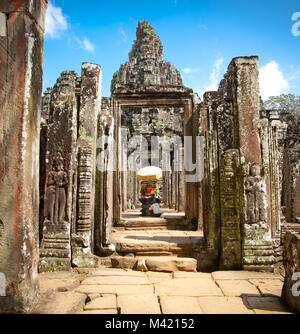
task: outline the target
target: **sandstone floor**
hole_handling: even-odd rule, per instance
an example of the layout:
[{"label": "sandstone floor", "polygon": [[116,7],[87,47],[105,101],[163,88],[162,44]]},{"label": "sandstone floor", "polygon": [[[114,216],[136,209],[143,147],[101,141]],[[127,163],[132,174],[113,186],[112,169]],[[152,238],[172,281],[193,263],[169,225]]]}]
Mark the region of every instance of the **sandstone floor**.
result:
[{"label": "sandstone floor", "polygon": [[280,298],[283,281],[283,276],[279,273],[251,272],[243,271],[219,271],[211,273],[191,272],[175,272],[171,273],[159,272],[141,272],[137,271],[102,267],[95,269],[79,269],[68,272],[51,272],[39,274],[41,297],[38,303],[29,313],[36,314],[286,314],[291,313],[289,309]]}]

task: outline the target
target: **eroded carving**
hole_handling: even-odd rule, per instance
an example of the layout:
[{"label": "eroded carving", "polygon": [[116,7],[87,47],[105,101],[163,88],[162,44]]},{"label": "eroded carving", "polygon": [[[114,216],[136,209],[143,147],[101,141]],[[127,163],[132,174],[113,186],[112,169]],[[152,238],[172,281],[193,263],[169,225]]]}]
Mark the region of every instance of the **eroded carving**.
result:
[{"label": "eroded carving", "polygon": [[52,169],[47,176],[45,198],[45,216],[46,220],[49,220],[52,224],[63,223],[65,219],[66,196],[65,187],[68,183],[68,176],[64,169],[63,157],[59,151],[55,160],[54,160]]},{"label": "eroded carving", "polygon": [[263,180],[261,167],[257,164],[252,164],[249,168],[249,174],[246,178],[245,184],[246,202],[246,221],[248,224],[252,224],[266,221],[266,207],[267,199],[264,178]]}]

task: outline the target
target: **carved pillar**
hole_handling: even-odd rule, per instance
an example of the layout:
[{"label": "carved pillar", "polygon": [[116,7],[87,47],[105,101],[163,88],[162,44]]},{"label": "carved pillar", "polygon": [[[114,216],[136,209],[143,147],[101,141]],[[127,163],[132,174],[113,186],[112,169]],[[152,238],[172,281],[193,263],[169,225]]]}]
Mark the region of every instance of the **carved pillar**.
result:
[{"label": "carved pillar", "polygon": [[78,181],[76,202],[77,200],[76,231],[72,231],[72,265],[79,267],[94,267],[97,263],[97,259],[92,254],[93,249],[94,227],[95,193],[96,157],[97,125],[98,116],[101,108],[101,90],[102,86],[101,69],[99,65],[87,63],[83,63],[82,67],[80,91],[80,100],[78,118],[78,138],[77,142],[78,150],[78,166],[77,175]]},{"label": "carved pillar", "polygon": [[77,139],[77,105],[75,93],[77,76],[73,71],[65,71],[57,81],[51,96],[50,111],[47,128],[46,159],[45,195],[44,196],[44,213],[43,236],[40,251],[39,271],[48,271],[53,269],[60,270],[68,270],[71,265],[71,255],[70,238],[72,221],[73,215],[72,216],[74,198],[73,189],[76,185],[76,181],[73,177],[74,170],[77,169],[76,149]]},{"label": "carved pillar", "polygon": [[101,112],[98,118],[98,135],[96,157],[96,163],[97,167],[96,172],[95,199],[95,216],[94,229],[95,251],[96,255],[105,255],[110,250],[106,247],[109,245],[109,239],[111,232],[113,222],[114,206],[113,185],[114,187],[113,178],[113,171],[116,160],[116,156],[114,144],[113,140],[107,140],[110,138],[114,138],[114,122],[113,113],[111,107],[111,99],[106,98],[102,98],[102,103]]},{"label": "carved pillar", "polygon": [[242,191],[240,181],[242,176],[239,161],[239,153],[237,149],[225,151],[223,158],[222,156],[220,160],[220,191],[221,213],[221,249],[220,268],[224,270],[229,269],[241,269],[242,263],[242,237],[241,235],[242,217],[241,213],[242,209]]},{"label": "carved pillar", "polygon": [[214,257],[216,262],[218,261],[220,246],[220,203],[219,188],[218,161],[217,140],[216,131],[207,131],[205,137],[205,162],[204,185],[205,190],[204,213],[205,211],[204,218],[205,223],[204,226],[204,236],[206,240],[207,246],[208,251],[211,251]]},{"label": "carved pillar", "polygon": [[257,164],[244,164],[244,197],[245,217],[244,232],[243,255],[243,268],[246,270],[260,270],[273,271],[273,265],[275,261],[271,235],[271,230],[268,224],[269,203],[270,203],[267,190],[266,180],[263,176],[261,167]]},{"label": "carved pillar", "polygon": [[1,1],[0,6],[0,115],[0,256],[0,273],[5,276],[5,296],[0,296],[0,312],[27,312],[37,296],[38,290],[37,274],[38,252],[39,183],[39,134],[41,103],[43,63],[43,44],[44,22],[46,11],[47,1],[37,0]]}]

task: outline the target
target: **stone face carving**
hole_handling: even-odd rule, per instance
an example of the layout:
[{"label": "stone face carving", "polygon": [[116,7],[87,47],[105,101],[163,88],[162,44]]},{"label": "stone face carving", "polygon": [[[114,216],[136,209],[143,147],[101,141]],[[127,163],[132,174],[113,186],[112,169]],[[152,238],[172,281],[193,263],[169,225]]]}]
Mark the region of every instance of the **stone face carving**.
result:
[{"label": "stone face carving", "polygon": [[163,60],[163,48],[159,36],[154,31],[152,25],[145,21],[139,21],[136,33],[136,40],[129,55],[129,62],[123,64],[115,74],[111,83],[111,90],[113,93],[120,90],[123,86],[130,85],[131,91],[136,85],[148,89],[145,87],[155,86],[166,87],[168,86],[183,87],[182,80],[180,73],[172,64]]},{"label": "stone face carving", "polygon": [[257,164],[252,164],[250,167],[249,176],[246,177],[245,185],[246,201],[246,221],[248,224],[252,224],[266,221],[266,209],[265,204],[267,200],[265,188],[265,184],[262,176],[261,175],[261,167]]},{"label": "stone face carving", "polygon": [[65,218],[66,196],[65,187],[68,183],[68,174],[64,171],[63,160],[61,153],[58,153],[57,157],[55,161],[55,167],[48,173],[47,180],[47,184],[45,196],[45,214],[46,220],[49,220],[52,224],[63,223]]}]

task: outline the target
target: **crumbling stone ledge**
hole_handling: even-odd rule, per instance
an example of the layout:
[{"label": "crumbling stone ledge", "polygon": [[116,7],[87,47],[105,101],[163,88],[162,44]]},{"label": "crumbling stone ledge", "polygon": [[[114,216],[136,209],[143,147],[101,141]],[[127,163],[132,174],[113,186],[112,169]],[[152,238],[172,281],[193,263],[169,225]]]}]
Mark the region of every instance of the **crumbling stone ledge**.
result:
[{"label": "crumbling stone ledge", "polygon": [[283,262],[285,270],[285,279],[282,291],[282,297],[285,302],[295,311],[300,313],[300,234],[290,232],[286,232],[284,239]]}]

